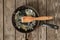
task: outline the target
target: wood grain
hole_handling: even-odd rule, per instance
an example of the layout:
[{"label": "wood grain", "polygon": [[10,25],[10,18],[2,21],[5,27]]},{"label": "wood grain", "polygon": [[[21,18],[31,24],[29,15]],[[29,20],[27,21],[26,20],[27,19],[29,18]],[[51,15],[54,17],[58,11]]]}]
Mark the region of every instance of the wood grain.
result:
[{"label": "wood grain", "polygon": [[[46,0],[29,0],[31,1],[27,0],[28,5],[31,6],[36,9],[39,13],[39,15],[46,15]],[[38,28],[32,32],[28,34],[30,35],[28,37],[29,39],[30,40],[46,40],[46,27],[40,27]]]},{"label": "wood grain", "polygon": [[[25,40],[25,33],[22,33],[16,30],[16,40]],[[26,0],[16,0],[16,8],[20,7],[21,6],[26,5]]]},{"label": "wood grain", "polygon": [[3,40],[3,0],[0,0],[0,40]]},{"label": "wood grain", "polygon": [[[41,0],[37,1],[39,2],[39,15],[42,16],[46,16],[46,0]],[[46,40],[46,26],[39,26],[39,31],[38,29],[39,34],[38,37],[39,35],[39,40]],[[44,21],[40,22],[41,23]],[[44,22],[46,22],[45,20]]]},{"label": "wood grain", "polygon": [[15,40],[15,30],[12,24],[12,15],[15,9],[15,0],[4,0],[4,40]]},{"label": "wood grain", "polygon": [[57,6],[56,4],[57,8],[57,12],[55,14],[55,22],[59,27],[58,31],[57,29],[55,33],[56,33],[56,40],[60,40],[60,4],[60,0],[57,0],[57,4],[56,2]]},{"label": "wood grain", "polygon": [[[56,24],[56,21],[55,21],[58,8],[57,4],[58,6],[57,2],[58,3],[57,1],[59,0],[47,0],[47,15],[50,15],[55,17],[53,20],[48,22],[48,23],[55,24]],[[57,40],[57,34],[56,33],[57,31],[53,29],[48,27],[47,30],[47,40]]]},{"label": "wood grain", "polygon": [[[35,30],[30,33],[28,33],[28,39],[31,40],[38,40],[38,30],[39,29]],[[27,0],[27,5],[32,7],[37,10],[38,10],[37,7],[38,9],[37,4],[37,0]]]}]

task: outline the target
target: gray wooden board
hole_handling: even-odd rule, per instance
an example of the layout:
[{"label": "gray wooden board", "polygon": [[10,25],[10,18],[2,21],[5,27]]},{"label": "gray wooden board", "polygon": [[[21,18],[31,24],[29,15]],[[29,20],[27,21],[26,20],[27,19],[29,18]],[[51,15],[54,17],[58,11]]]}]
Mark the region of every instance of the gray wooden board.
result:
[{"label": "gray wooden board", "polygon": [[59,29],[55,31],[56,35],[56,40],[60,40],[60,0],[57,0],[56,7],[57,5],[57,11],[56,9],[57,12],[55,14],[55,22],[59,27]]},{"label": "gray wooden board", "polygon": [[[58,7],[58,0],[47,0],[47,15],[53,16],[55,18],[47,23],[56,24],[56,20],[54,20],[58,18],[56,16],[57,14],[60,15],[57,13]],[[47,40],[58,40],[57,37],[57,30],[53,29],[48,27],[47,30]]]},{"label": "gray wooden board", "polygon": [[[39,2],[39,15],[42,16],[46,16],[46,0],[41,0],[37,1]],[[46,40],[46,26],[39,26],[38,30],[39,29],[38,31],[40,33],[38,34],[39,36],[39,40]],[[44,20],[44,22],[45,22],[45,21]]]},{"label": "gray wooden board", "polygon": [[[28,39],[31,40],[38,40],[38,30],[36,30],[32,31],[32,32],[28,34]],[[27,0],[27,5],[28,5],[36,9],[37,9],[37,0]]]},{"label": "gray wooden board", "polygon": [[15,40],[15,30],[12,24],[12,15],[15,9],[15,0],[4,0],[4,40]]},{"label": "gray wooden board", "polygon": [[[25,40],[25,33],[22,33],[16,30],[16,40]],[[21,6],[26,5],[26,0],[16,0],[16,8],[20,7]]]},{"label": "gray wooden board", "polygon": [[0,40],[3,40],[3,0],[0,0]]},{"label": "gray wooden board", "polygon": [[[46,0],[27,0],[27,5],[31,6],[37,10],[39,15],[46,15]],[[30,33],[28,35],[28,39],[31,40],[46,40],[46,27],[40,27]]]}]

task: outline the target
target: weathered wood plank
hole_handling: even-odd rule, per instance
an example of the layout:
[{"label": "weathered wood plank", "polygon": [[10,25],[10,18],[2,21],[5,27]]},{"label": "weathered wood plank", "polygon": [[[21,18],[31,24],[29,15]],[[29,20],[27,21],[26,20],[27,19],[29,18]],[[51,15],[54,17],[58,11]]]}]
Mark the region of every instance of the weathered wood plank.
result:
[{"label": "weathered wood plank", "polygon": [[[38,40],[38,29],[35,30],[30,33],[28,33],[28,40]],[[32,7],[36,9],[37,10],[38,10],[37,7],[38,9],[37,4],[37,0],[27,0],[27,5]]]},{"label": "weathered wood plank", "polygon": [[27,5],[32,7],[36,9],[37,10],[38,10],[38,6],[37,3],[38,5],[37,1],[39,0],[27,0]]},{"label": "weathered wood plank", "polygon": [[[42,16],[46,16],[46,0],[39,0],[39,15]],[[39,34],[39,40],[46,40],[46,26],[42,27],[44,26],[39,26],[39,32],[38,30]]]},{"label": "weathered wood plank", "polygon": [[3,40],[3,0],[0,0],[0,40]]},{"label": "weathered wood plank", "polygon": [[[25,33],[22,33],[16,30],[16,40],[25,40]],[[16,8],[20,7],[21,6],[26,5],[26,0],[16,0]]]},{"label": "weathered wood plank", "polygon": [[[27,0],[27,5],[31,6],[36,9],[39,13],[39,15],[46,15],[46,0]],[[31,40],[46,40],[46,27],[40,27],[38,28],[32,32],[28,34],[28,39]]]},{"label": "weathered wood plank", "polygon": [[4,40],[15,40],[15,30],[12,24],[12,15],[15,9],[15,0],[4,0]]},{"label": "weathered wood plank", "polygon": [[59,28],[56,32],[56,40],[60,40],[60,0],[57,0],[56,7],[57,5],[57,12],[55,14],[55,22],[59,27]]},{"label": "weathered wood plank", "polygon": [[[56,17],[57,11],[58,10],[58,6],[56,5],[58,5],[57,2],[58,4],[57,0],[47,0],[47,15],[50,15]],[[47,28],[47,40],[57,40],[56,30],[55,30],[51,28]],[[47,23],[57,24],[56,23],[55,18],[51,21]]]}]

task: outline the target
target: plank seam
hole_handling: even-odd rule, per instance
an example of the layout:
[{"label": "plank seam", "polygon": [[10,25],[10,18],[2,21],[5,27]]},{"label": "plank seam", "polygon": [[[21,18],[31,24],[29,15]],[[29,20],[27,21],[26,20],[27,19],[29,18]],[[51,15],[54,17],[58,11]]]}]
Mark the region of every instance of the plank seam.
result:
[{"label": "plank seam", "polygon": [[4,0],[3,1],[3,40],[4,40]]}]

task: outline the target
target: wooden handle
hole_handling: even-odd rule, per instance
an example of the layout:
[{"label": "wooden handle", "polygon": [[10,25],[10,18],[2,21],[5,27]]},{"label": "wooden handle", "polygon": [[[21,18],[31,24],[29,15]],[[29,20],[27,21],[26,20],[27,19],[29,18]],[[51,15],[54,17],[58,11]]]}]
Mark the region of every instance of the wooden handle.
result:
[{"label": "wooden handle", "polygon": [[47,16],[35,17],[28,16],[24,16],[23,18],[22,16],[22,22],[31,22],[35,20],[41,20],[39,21],[50,20],[54,18],[51,16]]},{"label": "wooden handle", "polygon": [[50,20],[54,18],[51,16],[42,16],[40,17],[34,18],[34,20],[43,20],[41,21],[46,20]]}]

